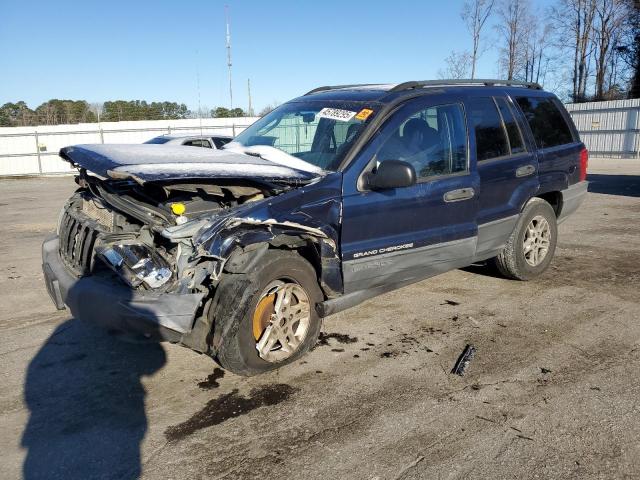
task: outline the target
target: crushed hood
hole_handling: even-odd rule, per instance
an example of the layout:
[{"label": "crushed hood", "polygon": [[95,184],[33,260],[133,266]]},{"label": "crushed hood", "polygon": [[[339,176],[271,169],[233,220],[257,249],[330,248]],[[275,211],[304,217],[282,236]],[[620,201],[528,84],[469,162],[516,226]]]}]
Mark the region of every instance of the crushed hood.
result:
[{"label": "crushed hood", "polygon": [[85,169],[102,178],[123,179],[131,178],[141,184],[150,181],[227,178],[243,178],[271,182],[283,181],[304,183],[317,177],[318,174],[279,164],[257,156],[234,152],[193,147],[146,144],[87,144],[67,147],[60,149],[60,156],[73,165]]}]

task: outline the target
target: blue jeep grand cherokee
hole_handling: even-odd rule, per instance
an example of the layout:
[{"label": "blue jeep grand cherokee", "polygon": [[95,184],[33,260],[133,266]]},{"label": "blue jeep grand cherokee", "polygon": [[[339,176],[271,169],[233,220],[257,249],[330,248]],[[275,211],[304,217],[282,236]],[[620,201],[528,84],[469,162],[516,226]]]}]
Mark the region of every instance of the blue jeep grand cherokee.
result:
[{"label": "blue jeep grand cherokee", "polygon": [[552,260],[557,240],[557,224],[577,209],[586,194],[587,152],[561,102],[535,84],[488,80],[408,82],[396,85],[358,85],[318,88],[283,105],[256,122],[220,151],[153,145],[79,145],[61,149],[61,156],[78,168],[78,189],[62,209],[56,233],[43,244],[43,266],[47,287],[56,306],[115,331],[178,343],[208,355],[236,374],[251,375],[275,368],[299,358],[317,342],[323,317],[356,305],[363,300],[443,272],[488,259],[508,278],[527,280],[544,273]]}]

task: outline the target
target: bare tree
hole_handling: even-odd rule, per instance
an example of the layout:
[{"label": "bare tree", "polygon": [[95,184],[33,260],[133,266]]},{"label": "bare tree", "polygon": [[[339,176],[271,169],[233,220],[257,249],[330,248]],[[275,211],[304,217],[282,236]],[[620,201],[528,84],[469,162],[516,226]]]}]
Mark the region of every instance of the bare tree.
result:
[{"label": "bare tree", "polygon": [[589,62],[593,49],[592,35],[597,0],[558,0],[557,5],[552,8],[551,14],[556,24],[556,30],[561,34],[559,38],[561,47],[571,46],[573,53],[572,97],[573,101],[583,101],[586,97],[586,87],[589,74]]},{"label": "bare tree", "polygon": [[468,78],[471,67],[471,54],[467,51],[458,52],[453,50],[445,60],[446,68],[438,70],[438,76],[442,79],[463,79]]},{"label": "bare tree", "polygon": [[89,110],[94,113],[98,122],[100,122],[100,119],[103,112],[103,106],[104,106],[103,102],[93,102],[89,104]]},{"label": "bare tree", "polygon": [[496,28],[503,43],[500,49],[500,60],[501,66],[505,72],[508,80],[513,80],[518,70],[522,69],[524,63],[526,63],[527,51],[527,38],[531,25],[531,21],[529,14],[530,7],[529,0],[499,0],[496,11],[498,18],[498,22]]},{"label": "bare tree", "polygon": [[463,6],[461,16],[467,27],[472,37],[471,68],[471,79],[475,78],[477,61],[481,53],[480,48],[480,39],[482,30],[487,20],[491,14],[495,0],[466,0]]},{"label": "bare tree", "polygon": [[550,24],[541,25],[538,21],[539,15],[533,15],[529,17],[524,34],[524,63],[520,66],[519,75],[527,81],[539,83],[544,83],[553,58],[549,55],[554,33],[552,25]]},{"label": "bare tree", "polygon": [[[622,0],[597,0],[596,7],[595,19],[593,27],[593,36],[595,64],[595,93],[596,99],[600,100],[604,98],[606,90],[615,83],[615,72],[617,65],[617,57],[616,44],[629,13],[627,9],[627,3]],[[609,77],[609,72],[614,75]],[[610,85],[606,85],[608,79]]]},{"label": "bare tree", "polygon": [[275,100],[271,103],[266,105],[258,114],[259,117],[265,116],[279,106],[279,101]]}]

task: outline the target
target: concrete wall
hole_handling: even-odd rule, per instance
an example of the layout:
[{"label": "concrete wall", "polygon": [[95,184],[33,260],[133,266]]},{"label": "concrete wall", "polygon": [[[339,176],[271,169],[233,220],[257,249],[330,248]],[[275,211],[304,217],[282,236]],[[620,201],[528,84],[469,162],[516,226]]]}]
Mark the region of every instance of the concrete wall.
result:
[{"label": "concrete wall", "polygon": [[190,119],[182,120],[141,121],[112,122],[68,125],[0,128],[0,175],[18,175],[67,173],[73,171],[67,162],[63,161],[57,154],[60,148],[70,145],[88,143],[141,143],[153,137],[167,133],[192,134],[211,134],[236,135],[258,118],[243,118]]}]

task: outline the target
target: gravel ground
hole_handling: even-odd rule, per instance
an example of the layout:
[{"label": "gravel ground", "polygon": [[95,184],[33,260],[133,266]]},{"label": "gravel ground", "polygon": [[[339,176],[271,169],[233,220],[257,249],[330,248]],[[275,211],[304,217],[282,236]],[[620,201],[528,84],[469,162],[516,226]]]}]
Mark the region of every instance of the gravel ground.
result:
[{"label": "gravel ground", "polygon": [[[640,162],[593,159],[590,167],[591,192],[579,212],[560,226],[560,242],[552,267],[538,280],[526,283],[498,279],[479,267],[454,271],[377,298],[325,320],[323,341],[301,362],[249,380],[222,371],[208,358],[174,345],[127,344],[55,310],[45,291],[40,266],[40,243],[54,226],[59,208],[75,186],[70,177],[0,180],[0,220],[4,228],[0,250],[0,423],[3,478],[305,478],[404,479],[427,478],[640,478],[640,321]],[[475,345],[478,351],[463,378],[448,373],[467,343]]]}]

